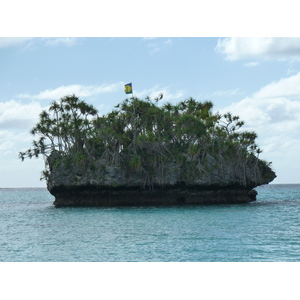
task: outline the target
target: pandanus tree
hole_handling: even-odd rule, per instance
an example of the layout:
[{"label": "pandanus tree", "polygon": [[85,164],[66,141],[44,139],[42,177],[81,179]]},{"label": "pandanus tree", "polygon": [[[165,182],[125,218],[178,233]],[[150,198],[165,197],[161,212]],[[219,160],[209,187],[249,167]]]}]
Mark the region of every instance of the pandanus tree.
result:
[{"label": "pandanus tree", "polygon": [[52,103],[47,111],[45,110],[41,112],[39,121],[30,132],[34,136],[39,136],[38,140],[33,141],[33,147],[24,152],[19,152],[19,156],[23,161],[27,156],[28,158],[37,157],[41,154],[48,156],[54,151],[57,151],[63,155],[80,153],[85,148],[85,144],[89,138],[92,128],[91,117],[97,115],[97,110],[91,105],[87,104],[74,95],[62,97],[59,102],[52,102]]}]

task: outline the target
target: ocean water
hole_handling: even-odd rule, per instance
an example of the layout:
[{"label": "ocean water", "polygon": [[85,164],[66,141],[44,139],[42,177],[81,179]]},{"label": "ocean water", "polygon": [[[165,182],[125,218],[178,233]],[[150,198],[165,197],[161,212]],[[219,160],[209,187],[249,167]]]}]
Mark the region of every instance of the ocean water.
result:
[{"label": "ocean water", "polygon": [[288,185],[272,184],[257,188],[258,198],[256,202],[246,204],[164,207],[91,208],[55,208],[52,204],[54,199],[46,189],[0,189],[0,262],[167,262],[293,262],[300,261],[300,185]]}]

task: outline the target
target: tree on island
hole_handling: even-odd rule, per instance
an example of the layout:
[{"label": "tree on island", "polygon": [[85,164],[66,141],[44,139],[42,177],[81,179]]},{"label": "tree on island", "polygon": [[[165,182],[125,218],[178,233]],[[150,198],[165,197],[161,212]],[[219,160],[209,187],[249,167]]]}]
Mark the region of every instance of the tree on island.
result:
[{"label": "tree on island", "polygon": [[[257,133],[239,130],[244,124],[238,116],[234,116],[230,113],[222,114],[212,112],[213,105],[211,101],[199,102],[192,98],[182,101],[175,105],[170,102],[158,107],[158,102],[163,96],[162,94],[153,101],[148,97],[144,100],[133,97],[125,100],[119,104],[108,114],[99,117],[96,109],[74,95],[62,97],[59,102],[53,102],[47,111],[43,111],[40,115],[40,120],[31,131],[31,135],[40,137],[33,141],[32,148],[18,154],[21,159],[36,157],[44,154],[47,163],[55,154],[55,162],[51,164],[51,169],[62,163],[66,165],[77,164],[86,169],[96,170],[106,166],[120,166],[128,172],[138,172],[144,179],[144,187],[151,187],[154,175],[158,173],[163,174],[170,163],[175,163],[181,166],[186,178],[194,177],[203,172],[210,172],[211,165],[206,164],[207,160],[214,160],[220,169],[228,167],[229,162],[235,160],[237,172],[243,173],[248,159],[252,157],[257,157],[262,150],[256,144]],[[51,171],[47,166],[43,174],[43,178],[47,179]],[[260,161],[267,166],[271,164],[264,161]]]}]

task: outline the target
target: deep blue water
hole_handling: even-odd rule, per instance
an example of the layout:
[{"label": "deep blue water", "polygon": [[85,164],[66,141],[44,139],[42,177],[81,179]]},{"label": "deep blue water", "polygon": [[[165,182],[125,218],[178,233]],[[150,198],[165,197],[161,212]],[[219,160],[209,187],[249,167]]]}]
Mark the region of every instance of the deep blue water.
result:
[{"label": "deep blue water", "polygon": [[149,262],[164,262],[168,261],[177,262],[262,262],[266,261],[273,262],[281,261],[290,262],[300,261],[300,185],[269,185],[256,188],[259,194],[256,202],[238,205],[185,206],[179,207],[140,207],[118,208],[55,208],[52,204],[54,199],[46,189],[0,189],[0,261],[14,262],[19,261],[34,262],[56,261],[89,262]]}]

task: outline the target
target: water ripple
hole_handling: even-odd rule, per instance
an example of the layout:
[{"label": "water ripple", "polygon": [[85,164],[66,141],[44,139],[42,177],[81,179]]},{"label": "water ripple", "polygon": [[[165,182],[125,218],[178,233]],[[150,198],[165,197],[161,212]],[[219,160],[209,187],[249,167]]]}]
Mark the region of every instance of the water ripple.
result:
[{"label": "water ripple", "polygon": [[0,261],[126,261],[244,261],[300,261],[300,185],[271,185],[259,188],[259,199],[255,202],[242,205],[218,205],[167,207],[90,208],[65,208],[57,209],[52,205],[53,197],[44,189],[20,189],[0,190]]}]

